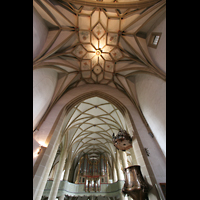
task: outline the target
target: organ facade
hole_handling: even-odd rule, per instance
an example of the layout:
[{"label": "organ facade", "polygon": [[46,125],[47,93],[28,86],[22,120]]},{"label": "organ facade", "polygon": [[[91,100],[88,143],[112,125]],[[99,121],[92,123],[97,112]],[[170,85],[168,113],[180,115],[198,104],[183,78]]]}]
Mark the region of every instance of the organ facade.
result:
[{"label": "organ facade", "polygon": [[84,187],[86,192],[97,192],[101,191],[101,184],[107,184],[109,179],[109,172],[108,168],[109,166],[107,157],[103,154],[84,154],[81,158],[79,163],[77,176],[75,184],[83,184],[86,186]]}]

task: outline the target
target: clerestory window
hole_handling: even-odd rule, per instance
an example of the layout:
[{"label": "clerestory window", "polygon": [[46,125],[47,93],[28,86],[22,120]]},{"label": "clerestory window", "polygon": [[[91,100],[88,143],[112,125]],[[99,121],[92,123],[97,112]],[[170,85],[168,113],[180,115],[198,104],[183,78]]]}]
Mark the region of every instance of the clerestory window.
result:
[{"label": "clerestory window", "polygon": [[160,40],[161,36],[162,33],[160,32],[152,32],[149,40],[148,46],[156,49]]}]

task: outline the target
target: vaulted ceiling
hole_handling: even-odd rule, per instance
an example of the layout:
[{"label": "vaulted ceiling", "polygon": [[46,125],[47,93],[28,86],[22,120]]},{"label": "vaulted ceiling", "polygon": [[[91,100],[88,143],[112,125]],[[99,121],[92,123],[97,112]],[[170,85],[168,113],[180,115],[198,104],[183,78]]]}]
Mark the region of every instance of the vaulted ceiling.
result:
[{"label": "vaulted ceiling", "polygon": [[[127,129],[125,120],[123,116],[116,106],[115,106],[106,100],[98,97],[93,97],[83,101],[75,106],[73,114],[71,116],[69,121],[64,129],[67,135],[68,147],[69,151],[71,148],[72,155],[71,157],[73,161],[76,157],[76,163],[83,154],[87,153],[89,156],[89,158],[93,158],[98,157],[102,152],[107,157],[110,162],[115,157],[116,149],[112,142],[112,137],[113,133],[117,134],[120,128]],[[128,159],[131,159],[129,151],[127,151]],[[62,141],[64,142],[65,137]]]},{"label": "vaulted ceiling", "polygon": [[166,11],[166,1],[125,1],[112,1],[106,0],[102,1],[62,0],[34,0],[33,5],[45,22],[48,28],[48,33],[46,41],[41,51],[33,60],[33,69],[46,68],[54,69],[59,74],[56,88],[49,107],[46,113],[47,114],[56,102],[70,89],[85,84],[102,84],[117,88],[126,94],[139,109],[139,104],[136,93],[133,78],[137,73],[148,73],[156,76],[164,80],[166,79],[166,75],[153,61],[148,51],[146,39],[148,32],[155,23]]},{"label": "vaulted ceiling", "polygon": [[114,149],[112,143],[112,136],[113,132],[117,133],[120,127],[125,128],[125,124],[124,119],[122,115],[116,107],[105,100],[101,98],[97,97],[92,98],[88,99],[77,105],[75,110],[66,128],[69,133],[68,140],[73,147],[72,150],[76,156],[79,152],[86,153],[106,153],[109,155],[113,154]]}]

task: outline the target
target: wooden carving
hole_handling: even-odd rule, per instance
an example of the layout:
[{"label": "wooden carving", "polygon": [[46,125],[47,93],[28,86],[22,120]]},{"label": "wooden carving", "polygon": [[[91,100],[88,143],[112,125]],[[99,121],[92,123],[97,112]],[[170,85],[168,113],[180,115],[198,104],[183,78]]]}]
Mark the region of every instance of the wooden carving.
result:
[{"label": "wooden carving", "polygon": [[150,188],[149,189],[149,185],[144,179],[141,172],[140,167],[139,165],[132,165],[134,166],[130,166],[126,168],[125,169],[125,183],[122,189],[122,191],[125,195],[126,194],[133,198],[131,199],[138,200],[146,200],[148,199],[148,195],[147,195]]}]

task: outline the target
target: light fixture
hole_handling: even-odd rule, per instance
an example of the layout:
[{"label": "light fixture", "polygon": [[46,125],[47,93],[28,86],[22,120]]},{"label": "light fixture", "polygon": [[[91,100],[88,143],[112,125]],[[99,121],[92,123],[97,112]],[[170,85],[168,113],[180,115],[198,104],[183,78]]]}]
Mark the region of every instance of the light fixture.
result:
[{"label": "light fixture", "polygon": [[39,155],[41,151],[41,145],[38,149],[37,154]]},{"label": "light fixture", "polygon": [[47,147],[48,145],[43,141],[38,141],[39,145],[43,147]]},{"label": "light fixture", "polygon": [[35,157],[39,156],[40,152],[41,154],[42,148],[44,149],[45,148],[46,149],[47,148],[47,144],[45,142],[39,141],[38,144],[39,142],[39,146],[33,154],[33,157]]},{"label": "light fixture", "polygon": [[99,50],[96,50],[95,54],[98,56],[102,55],[101,54],[101,50],[97,49]]},{"label": "light fixture", "polygon": [[36,150],[36,152],[34,152],[33,157],[35,157],[39,156],[39,155],[41,151],[41,146],[39,146]]},{"label": "light fixture", "polygon": [[115,135],[113,132],[113,136],[112,140],[115,147],[120,150],[125,151],[131,148],[132,146],[132,137],[125,131],[127,130],[123,130],[120,128],[118,133],[115,137]]}]

